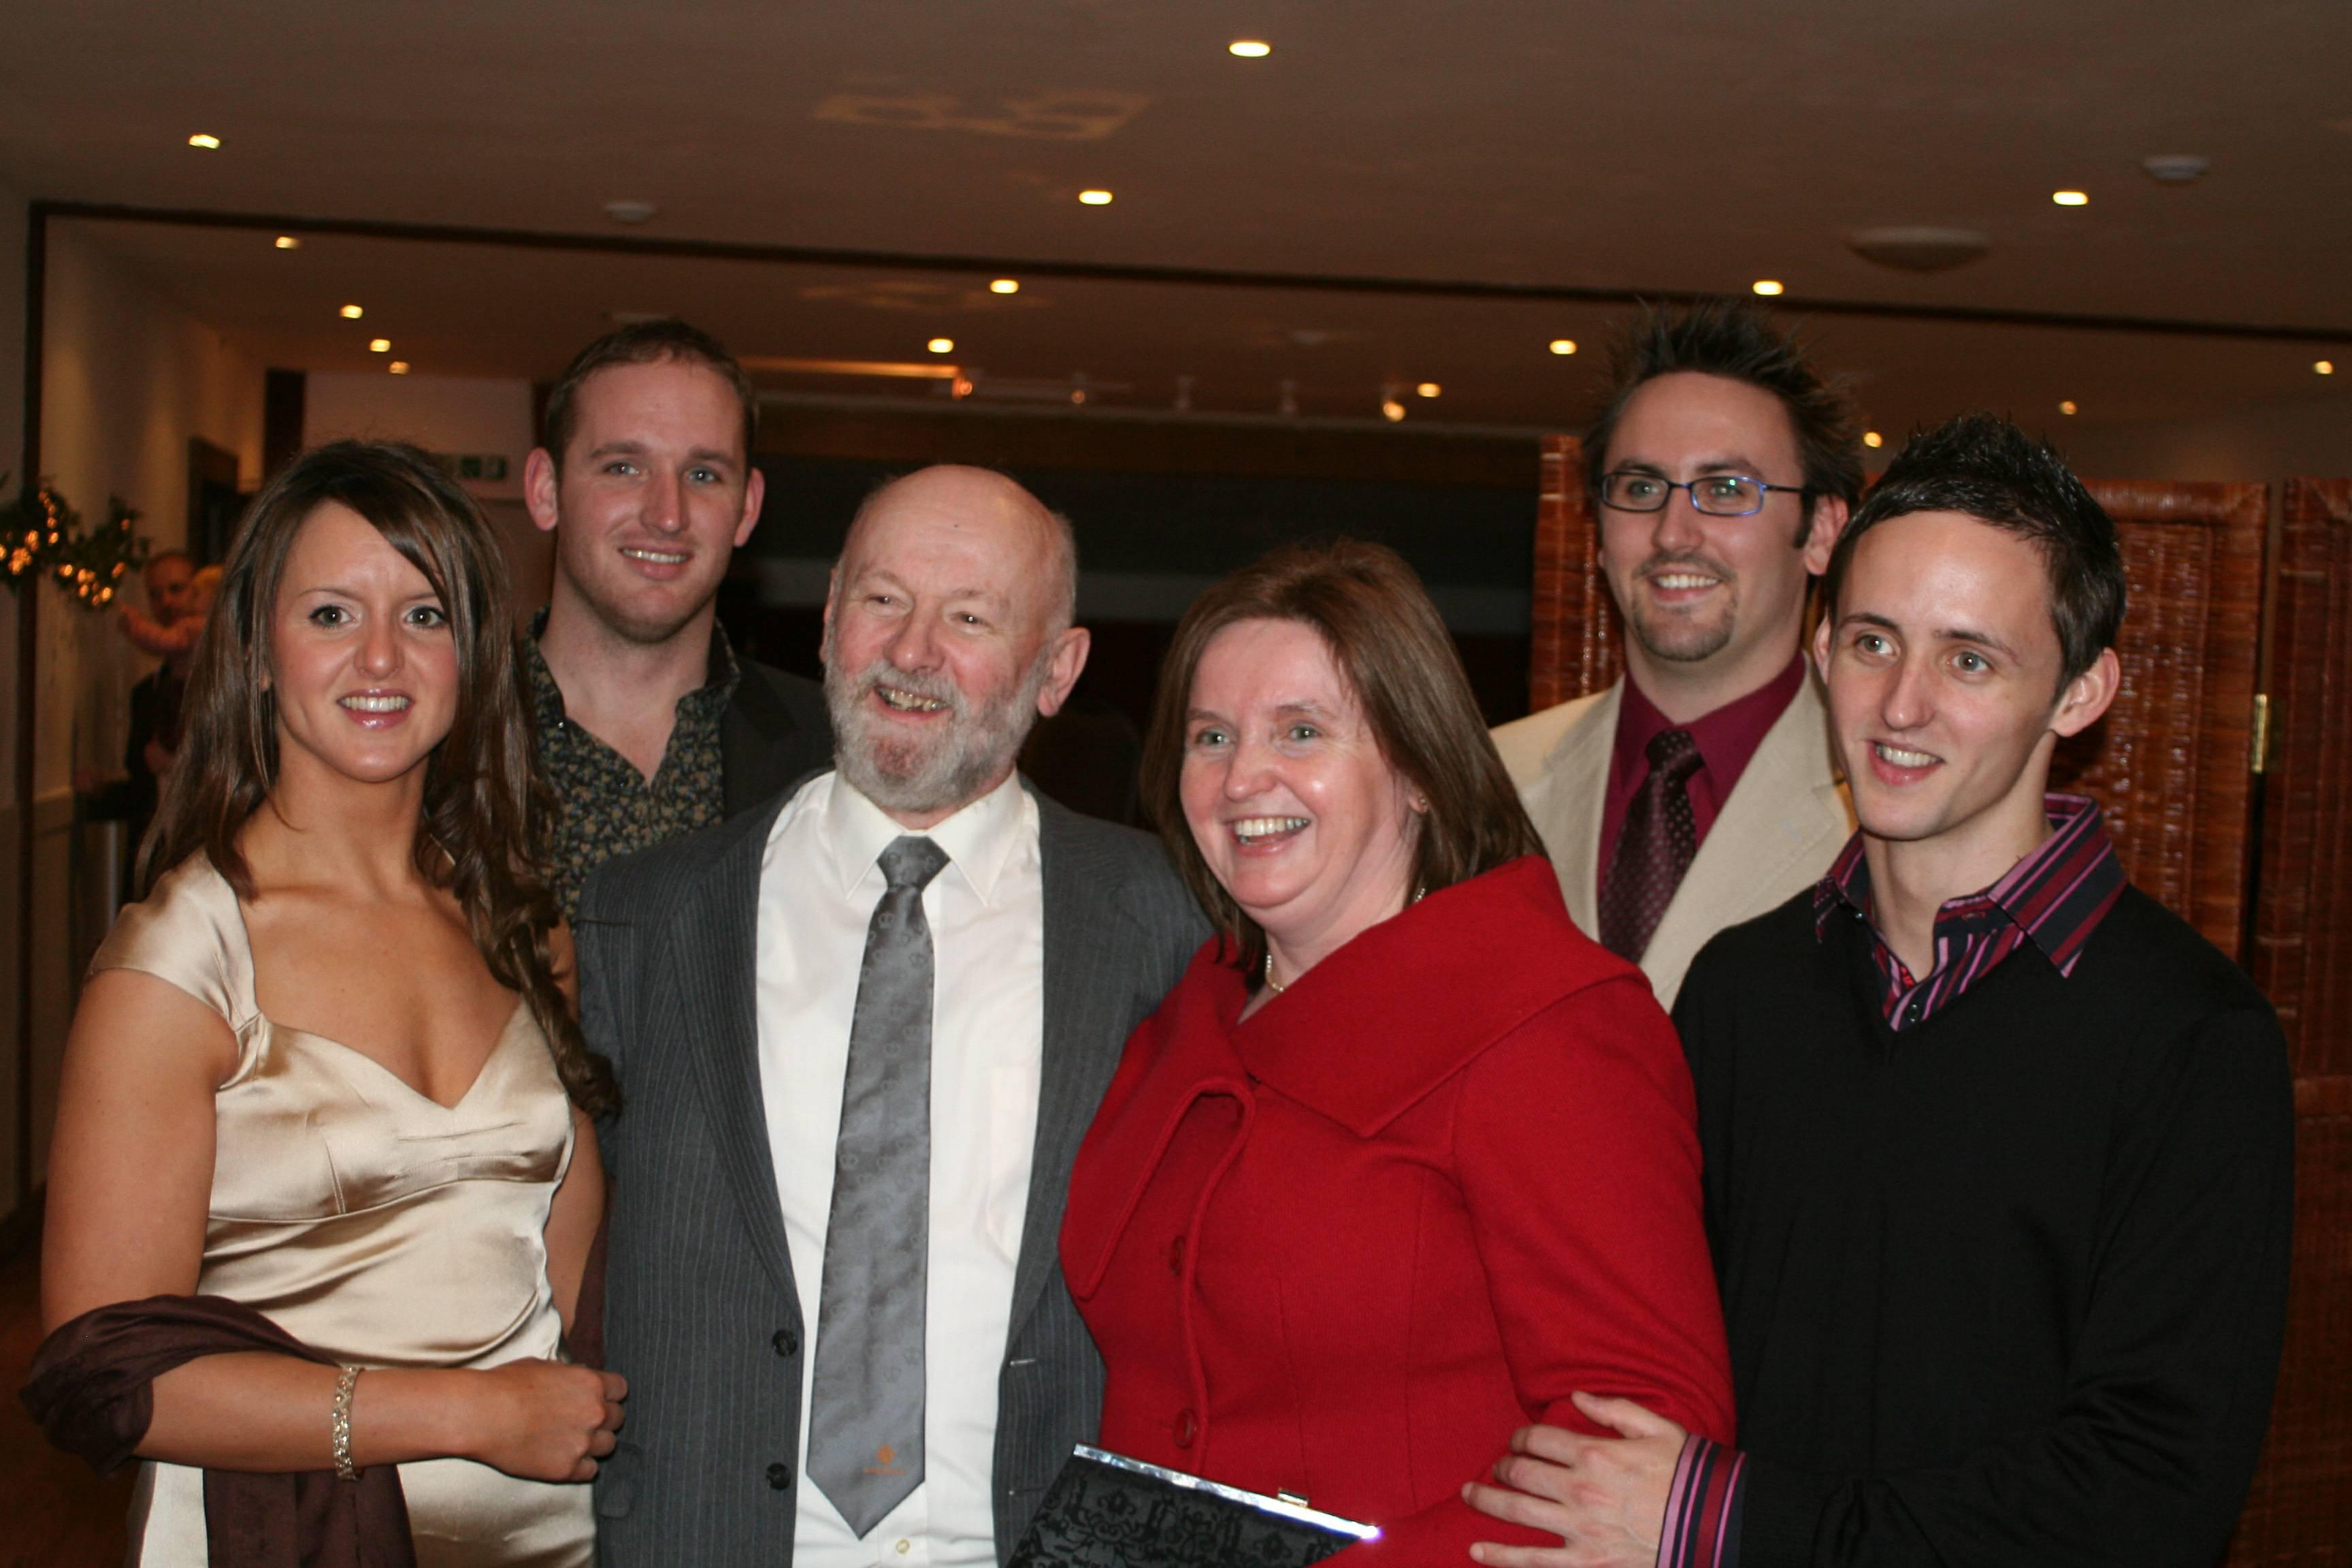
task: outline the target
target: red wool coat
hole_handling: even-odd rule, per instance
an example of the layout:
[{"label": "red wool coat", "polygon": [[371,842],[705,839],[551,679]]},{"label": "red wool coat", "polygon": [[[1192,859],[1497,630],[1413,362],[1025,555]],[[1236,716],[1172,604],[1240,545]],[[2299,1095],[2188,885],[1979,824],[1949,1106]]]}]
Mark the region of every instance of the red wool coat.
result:
[{"label": "red wool coat", "polygon": [[1384,1531],[1349,1558],[1461,1567],[1474,1540],[1548,1541],[1472,1512],[1457,1494],[1504,1453],[1513,1429],[1534,1419],[1592,1431],[1568,1400],[1572,1390],[1627,1396],[1719,1441],[1733,1436],[1727,1355],[1704,1234],[1692,1087],[1675,1033],[1640,973],[1573,928],[1549,864],[1532,856],[1430,897],[1354,940],[1239,1025],[1245,992],[1230,951],[1213,942],[1129,1046],[1076,1162],[1061,1243],[1065,1274],[1108,1366],[1102,1447],[1262,1492],[1288,1491]]}]

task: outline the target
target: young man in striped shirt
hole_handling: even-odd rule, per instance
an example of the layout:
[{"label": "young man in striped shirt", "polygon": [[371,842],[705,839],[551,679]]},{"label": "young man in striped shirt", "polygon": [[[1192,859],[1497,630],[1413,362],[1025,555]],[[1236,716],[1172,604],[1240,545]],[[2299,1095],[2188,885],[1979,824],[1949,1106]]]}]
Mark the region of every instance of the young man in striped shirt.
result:
[{"label": "young man in striped shirt", "polygon": [[1475,1548],[1489,1568],[1613,1563],[1801,1568],[1822,1563],[2210,1565],[2221,1554],[2246,1492],[2265,1427],[2283,1329],[2291,1225],[2292,1108],[2285,1050],[2272,1009],[2235,966],[2125,878],[2089,799],[2044,792],[2056,742],[2094,724],[2115,698],[2125,578],[2114,524],[2053,453],[2002,421],[1975,415],[1914,439],[1859,511],[1832,556],[1814,653],[1861,829],[1816,889],[1717,938],[1697,957],[1675,1009],[1696,1086],[1710,1230],[1733,1358],[1740,1447],[1721,1449],[1622,1399],[1587,1403],[1598,1436],[1530,1427],[1473,1501],[1490,1513],[1559,1532],[1560,1549]]}]

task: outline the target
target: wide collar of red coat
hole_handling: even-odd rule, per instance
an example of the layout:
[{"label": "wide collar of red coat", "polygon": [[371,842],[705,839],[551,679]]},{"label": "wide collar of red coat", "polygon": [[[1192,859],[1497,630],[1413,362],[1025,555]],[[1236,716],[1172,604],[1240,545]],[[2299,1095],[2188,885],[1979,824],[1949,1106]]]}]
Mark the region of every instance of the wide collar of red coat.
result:
[{"label": "wide collar of red coat", "polygon": [[1219,1011],[1239,1060],[1252,1078],[1341,1123],[1360,1137],[1371,1137],[1501,1038],[1567,995],[1632,969],[1577,931],[1567,913],[1553,868],[1541,857],[1528,856],[1464,883],[1428,895],[1392,919],[1369,929],[1305,973],[1246,1020],[1235,1024],[1244,997],[1239,973],[1226,964],[1233,984]]},{"label": "wide collar of red coat", "polygon": [[1105,1102],[1078,1162],[1066,1226],[1066,1274],[1082,1300],[1097,1288],[1117,1238],[1188,1108],[1204,1094],[1231,1093],[1248,1100],[1258,1085],[1270,1089],[1369,1139],[1535,1015],[1591,984],[1640,973],[1583,935],[1570,920],[1550,863],[1532,855],[1424,898],[1398,915],[1366,931],[1297,979],[1244,1022],[1238,1017],[1249,996],[1230,942],[1207,943],[1160,1009],[1139,1028],[1127,1071]]}]

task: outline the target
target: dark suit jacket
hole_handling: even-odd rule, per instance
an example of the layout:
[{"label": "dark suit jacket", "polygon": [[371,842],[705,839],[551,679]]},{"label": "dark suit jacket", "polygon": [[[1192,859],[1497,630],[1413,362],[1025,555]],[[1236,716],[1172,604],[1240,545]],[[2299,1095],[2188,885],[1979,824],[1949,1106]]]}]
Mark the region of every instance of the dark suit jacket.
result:
[{"label": "dark suit jacket", "polygon": [[738,657],[738,686],[721,721],[723,814],[730,819],[767,800],[800,779],[832,765],[832,736],[823,690],[820,683]]},{"label": "dark suit jacket", "polygon": [[[803,1321],[775,1187],[758,1067],[754,975],[761,860],[782,796],[713,828],[604,865],[588,881],[576,927],[587,1043],[614,1060],[625,1106],[602,1134],[613,1189],[605,1291],[605,1363],[630,1379],[627,1424],[596,1482],[601,1559],[606,1568],[689,1563],[706,1568],[789,1564],[795,1529],[802,1363],[816,1327]],[[994,1479],[998,1557],[1007,1556],[1073,1446],[1095,1436],[1103,1390],[1102,1364],[1060,1276],[1056,1249],[1072,1162],[1130,1032],[1156,1006],[1207,931],[1203,920],[1151,837],[1076,815],[1039,796],[1045,953],[1042,1082],[1031,1185],[1000,1384]]]}]

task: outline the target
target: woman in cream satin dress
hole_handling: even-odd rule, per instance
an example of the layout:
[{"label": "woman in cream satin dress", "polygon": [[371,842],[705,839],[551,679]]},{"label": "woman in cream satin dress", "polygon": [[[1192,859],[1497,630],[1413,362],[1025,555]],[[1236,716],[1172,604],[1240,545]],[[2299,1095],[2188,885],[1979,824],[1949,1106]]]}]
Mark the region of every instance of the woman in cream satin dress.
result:
[{"label": "woman in cream satin dress", "polygon": [[[49,1329],[97,1307],[168,1294],[232,1298],[359,1374],[347,1400],[351,1464],[398,1463],[420,1565],[587,1564],[595,1557],[588,1480],[620,1422],[620,1379],[562,1362],[561,1346],[603,1200],[591,1114],[611,1104],[610,1076],[581,1047],[568,996],[568,941],[528,849],[540,822],[500,548],[467,496],[413,448],[347,442],[306,455],[265,489],[232,550],[218,608],[195,655],[184,750],[147,847],[152,894],[125,913],[96,959],[68,1047],[53,1152],[42,1285]],[[203,1470],[320,1471],[334,1465],[338,1367],[249,1352],[200,1357],[158,1377],[131,1524],[134,1564],[205,1563]]]}]

